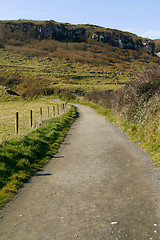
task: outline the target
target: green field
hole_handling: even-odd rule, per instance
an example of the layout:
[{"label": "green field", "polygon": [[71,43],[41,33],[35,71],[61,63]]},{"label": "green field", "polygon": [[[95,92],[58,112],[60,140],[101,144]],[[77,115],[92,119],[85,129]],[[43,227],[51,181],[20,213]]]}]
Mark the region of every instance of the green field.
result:
[{"label": "green field", "polygon": [[[40,125],[41,121],[40,108],[42,108],[42,121],[47,120],[54,116],[54,111],[53,106],[55,106],[59,103],[48,99],[34,99],[30,100],[28,99],[24,99],[20,97],[11,95],[7,93],[4,87],[0,87],[0,113],[1,111],[0,118],[0,141],[2,142],[15,136],[15,120],[16,112],[20,113],[19,114],[19,135],[23,135],[27,133],[30,129],[31,131],[30,124],[30,110],[32,110],[33,118],[33,127],[36,127]],[[57,116],[57,107],[55,107],[55,112]],[[60,105],[60,113],[62,112],[61,103]],[[49,117],[48,114],[48,107],[49,109]]]},{"label": "green field", "polygon": [[126,82],[127,82],[135,78],[135,77],[140,71],[148,66],[156,66],[156,63],[153,62],[147,63],[142,59],[137,60],[131,59],[133,60],[129,63],[126,61],[118,61],[114,63],[109,64],[104,60],[104,64],[89,63],[74,61],[69,58],[61,58],[42,56],[34,56],[29,57],[14,53],[8,50],[0,49],[0,76],[4,77],[9,79],[7,83],[9,87],[13,87],[19,94],[23,94],[32,95],[35,88],[47,87],[50,88],[59,88],[64,90],[68,90],[74,93],[81,93],[90,92],[96,90],[112,90],[110,89],[116,90],[124,86]]},{"label": "green field", "polygon": [[62,59],[55,58],[41,57],[23,57],[17,54],[9,53],[9,51],[0,50],[0,74],[6,76],[20,79],[20,84],[18,90],[25,89],[27,86],[26,77],[34,78],[42,80],[43,78],[43,85],[46,85],[50,87],[59,87],[63,89],[68,89],[74,92],[76,89],[80,89],[84,91],[100,90],[109,89],[117,89],[130,79],[132,74],[128,75],[124,74],[124,70],[114,70],[113,72],[113,67],[100,66],[96,66],[91,64],[77,63]]}]

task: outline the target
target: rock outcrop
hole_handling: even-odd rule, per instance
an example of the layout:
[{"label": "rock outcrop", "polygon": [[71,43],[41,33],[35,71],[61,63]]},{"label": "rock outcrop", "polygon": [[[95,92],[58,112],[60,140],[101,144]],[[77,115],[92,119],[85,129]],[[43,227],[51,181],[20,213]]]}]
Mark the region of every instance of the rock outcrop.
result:
[{"label": "rock outcrop", "polygon": [[147,43],[143,43],[143,46],[152,54],[150,55],[154,55],[155,45],[154,43],[148,42]]},{"label": "rock outcrop", "polygon": [[[57,23],[53,21],[43,22],[44,23],[37,22],[23,21],[17,22],[9,22],[4,24],[6,28],[11,32],[13,37],[16,32],[18,31],[22,32],[21,37],[24,33],[25,38],[35,38],[39,40],[46,39],[52,39],[60,41],[73,42],[85,42],[89,40],[93,40],[99,42],[107,43],[119,48],[137,50],[141,48],[148,52],[150,55],[154,55],[155,45],[154,43],[147,40],[145,42],[140,38],[135,35],[128,33],[116,30],[101,28],[96,26],[86,25],[76,25]],[[0,25],[4,23],[1,22]],[[133,37],[131,37],[134,36],[134,40]]]},{"label": "rock outcrop", "polygon": [[15,32],[18,30],[20,30],[25,33],[29,32],[29,30],[34,30],[34,38],[35,36],[38,40],[47,39],[52,39],[62,41],[80,42],[85,41],[86,31],[86,29],[82,27],[81,28],[77,27],[76,27],[73,29],[69,29],[67,24],[56,24],[53,22],[48,22],[45,24],[41,24],[25,23],[19,24],[11,23],[9,27],[11,32]]},{"label": "rock outcrop", "polygon": [[99,42],[110,43],[111,45],[125,49],[128,49],[137,50],[141,48],[143,48],[148,51],[151,55],[154,55],[155,45],[153,42],[149,42],[143,43],[141,39],[138,39],[134,42],[131,36],[128,36],[122,33],[118,34],[117,35],[114,31],[112,34],[106,31],[107,32],[98,32],[94,33],[91,37],[92,39],[97,41]]},{"label": "rock outcrop", "polygon": [[78,28],[70,30],[69,31],[65,25],[57,26],[53,24],[49,24],[51,25],[45,26],[45,27],[41,25],[36,28],[36,32],[38,33],[38,39],[46,39],[48,38],[61,41],[65,41],[80,42],[84,41],[85,35],[86,30],[83,28]]}]

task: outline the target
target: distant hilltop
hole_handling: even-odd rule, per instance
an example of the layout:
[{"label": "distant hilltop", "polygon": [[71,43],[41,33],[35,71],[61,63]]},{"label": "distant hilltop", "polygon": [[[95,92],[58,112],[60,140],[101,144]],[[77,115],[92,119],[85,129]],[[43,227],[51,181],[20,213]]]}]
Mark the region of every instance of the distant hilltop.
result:
[{"label": "distant hilltop", "polygon": [[128,49],[137,50],[141,49],[145,51],[149,54],[153,56],[155,52],[155,44],[152,40],[144,38],[139,37],[134,34],[113,29],[105,28],[93,25],[85,24],[87,25],[73,25],[66,23],[59,23],[52,20],[50,21],[38,21],[20,20],[15,21],[0,21],[0,42],[6,42],[10,39],[16,39],[22,41],[33,39],[43,40],[44,39],[52,39],[65,42],[79,42],[77,43],[84,42],[91,43],[96,42],[109,44],[116,47],[123,49]]}]

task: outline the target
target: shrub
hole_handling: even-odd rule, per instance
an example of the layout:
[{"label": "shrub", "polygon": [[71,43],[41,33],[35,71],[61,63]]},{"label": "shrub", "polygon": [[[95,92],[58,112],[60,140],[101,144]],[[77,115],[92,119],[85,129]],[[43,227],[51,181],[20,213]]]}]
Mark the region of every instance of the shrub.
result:
[{"label": "shrub", "polygon": [[104,91],[95,91],[87,93],[85,93],[84,100],[86,101],[90,101],[101,106],[105,108],[111,108],[111,101],[113,93],[113,91],[111,90],[108,90]]},{"label": "shrub", "polygon": [[127,83],[125,87],[117,91],[114,95],[112,102],[112,108],[113,108],[115,112],[121,113],[123,117],[127,118],[129,120],[133,119],[138,116],[137,112],[139,112],[143,107],[143,110],[148,103],[155,95],[159,95],[160,91],[160,68],[155,69],[145,70],[139,75],[138,80]]}]

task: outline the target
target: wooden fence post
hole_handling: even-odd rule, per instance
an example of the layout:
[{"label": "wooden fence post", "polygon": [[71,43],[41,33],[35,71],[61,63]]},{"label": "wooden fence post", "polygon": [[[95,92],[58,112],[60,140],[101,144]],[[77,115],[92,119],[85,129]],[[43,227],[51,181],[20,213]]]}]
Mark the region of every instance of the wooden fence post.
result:
[{"label": "wooden fence post", "polygon": [[30,125],[31,129],[33,125],[33,119],[32,110],[30,110]]},{"label": "wooden fence post", "polygon": [[48,108],[48,119],[49,117],[49,106]]},{"label": "wooden fence post", "polygon": [[65,104],[63,102],[62,106],[63,108],[63,113],[65,110]]},{"label": "wooden fence post", "polygon": [[55,117],[55,106],[53,106],[53,117]]},{"label": "wooden fence post", "polygon": [[19,129],[19,116],[18,112],[16,112],[16,116],[15,125],[15,131],[16,135],[18,135]]},{"label": "wooden fence post", "polygon": [[57,115],[59,115],[59,105],[57,105]]},{"label": "wooden fence post", "polygon": [[42,108],[40,108],[40,113],[41,123],[42,121]]}]

